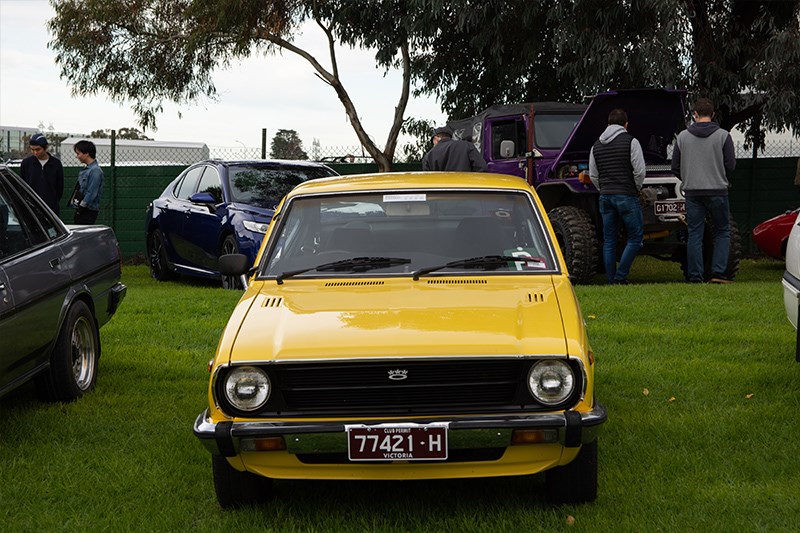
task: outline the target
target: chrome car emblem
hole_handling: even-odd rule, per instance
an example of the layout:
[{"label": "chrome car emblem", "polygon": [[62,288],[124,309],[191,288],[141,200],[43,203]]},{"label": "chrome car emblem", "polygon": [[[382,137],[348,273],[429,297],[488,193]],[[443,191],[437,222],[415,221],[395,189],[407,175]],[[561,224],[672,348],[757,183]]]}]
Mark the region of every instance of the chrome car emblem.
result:
[{"label": "chrome car emblem", "polygon": [[394,369],[396,370],[388,370],[388,379],[396,381],[405,380],[408,376],[408,370]]}]

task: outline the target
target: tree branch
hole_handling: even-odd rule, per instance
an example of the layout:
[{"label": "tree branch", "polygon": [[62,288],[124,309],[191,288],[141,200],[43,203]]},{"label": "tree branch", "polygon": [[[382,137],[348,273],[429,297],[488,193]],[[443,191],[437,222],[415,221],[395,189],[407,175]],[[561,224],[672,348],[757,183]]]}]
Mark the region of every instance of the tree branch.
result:
[{"label": "tree branch", "polygon": [[407,39],[400,46],[403,75],[402,90],[398,104],[395,108],[394,120],[388,136],[386,145],[384,150],[384,154],[389,157],[393,154],[396,148],[397,140],[403,123],[403,119],[409,98],[411,73],[409,48]]}]

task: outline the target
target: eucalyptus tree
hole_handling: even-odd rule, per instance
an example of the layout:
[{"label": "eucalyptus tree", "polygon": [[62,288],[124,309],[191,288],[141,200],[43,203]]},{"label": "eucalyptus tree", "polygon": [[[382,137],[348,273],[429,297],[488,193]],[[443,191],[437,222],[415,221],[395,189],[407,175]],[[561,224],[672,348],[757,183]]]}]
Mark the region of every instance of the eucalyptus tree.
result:
[{"label": "eucalyptus tree", "polygon": [[[143,128],[154,128],[164,102],[190,103],[202,98],[219,98],[213,78],[219,69],[249,56],[280,51],[293,53],[305,60],[320,80],[331,87],[339,100],[361,144],[384,171],[390,169],[410,92],[410,50],[413,44],[408,25],[412,23],[416,9],[408,10],[405,2],[353,0],[279,0],[255,2],[251,0],[134,0],[109,2],[104,0],[50,0],[57,15],[47,23],[53,38],[49,45],[56,53],[56,60],[74,95],[104,93],[114,101],[130,103]],[[382,151],[364,129],[356,107],[342,80],[337,55],[341,45],[374,48],[377,67],[398,67],[402,73],[402,82],[385,146]],[[326,37],[328,46],[326,58],[316,57],[296,44],[295,39],[301,24],[312,21]]]},{"label": "eucalyptus tree", "polygon": [[500,0],[461,0],[431,10],[427,16],[444,30],[430,39],[428,46],[412,57],[412,71],[419,80],[419,91],[435,95],[451,117],[466,117],[494,103],[549,100],[576,101],[605,89],[662,86],[688,89],[694,97],[708,96],[718,103],[720,124],[729,129],[738,125],[757,143],[762,142],[764,129],[800,131],[800,21],[800,0],[575,0],[511,2]]},{"label": "eucalyptus tree", "polygon": [[308,160],[308,155],[303,149],[301,140],[295,130],[285,129],[279,129],[272,139],[271,146],[271,157],[278,159],[301,160]]}]

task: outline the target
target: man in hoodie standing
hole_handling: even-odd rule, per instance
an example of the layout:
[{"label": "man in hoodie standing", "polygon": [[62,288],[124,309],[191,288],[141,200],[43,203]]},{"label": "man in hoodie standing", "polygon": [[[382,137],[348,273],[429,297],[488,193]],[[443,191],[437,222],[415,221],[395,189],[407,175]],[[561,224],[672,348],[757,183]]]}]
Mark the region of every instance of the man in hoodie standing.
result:
[{"label": "man in hoodie standing", "polygon": [[682,190],[685,197],[688,231],[687,254],[687,277],[689,282],[703,282],[705,278],[703,252],[703,243],[706,216],[710,218],[713,225],[713,248],[710,283],[729,283],[733,280],[727,275],[730,243],[729,225],[730,221],[728,194],[729,183],[725,173],[734,171],[736,162],[734,146],[730,133],[711,120],[714,116],[714,106],[712,101],[704,97],[695,101],[693,115],[695,122],[678,135],[672,158],[672,171],[682,182]]},{"label": "man in hoodie standing", "polygon": [[32,154],[21,161],[20,174],[23,179],[58,216],[60,211],[59,206],[64,190],[64,174],[62,164],[60,160],[48,152],[48,141],[42,133],[36,133],[30,137],[29,144]]},{"label": "man in hoodie standing", "polygon": [[[628,285],[627,277],[636,255],[643,245],[643,216],[638,197],[645,175],[645,164],[641,147],[637,139],[627,132],[628,121],[626,112],[621,109],[613,109],[608,116],[608,126],[591,149],[589,163],[590,179],[600,192],[599,208],[603,224],[603,260],[609,284]],[[618,265],[616,259],[616,252],[620,223],[626,228],[627,241]]]}]

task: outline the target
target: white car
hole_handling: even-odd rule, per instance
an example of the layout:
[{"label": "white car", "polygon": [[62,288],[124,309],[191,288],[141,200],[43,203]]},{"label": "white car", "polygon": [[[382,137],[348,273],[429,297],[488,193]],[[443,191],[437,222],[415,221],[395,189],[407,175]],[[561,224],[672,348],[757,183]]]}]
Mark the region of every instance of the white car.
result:
[{"label": "white car", "polygon": [[[784,302],[787,318],[797,330],[798,322],[798,309],[800,306],[800,215],[798,215],[787,242],[786,255],[786,269],[784,273],[782,284],[784,289]],[[800,363],[800,342],[796,342],[796,360]]]}]

